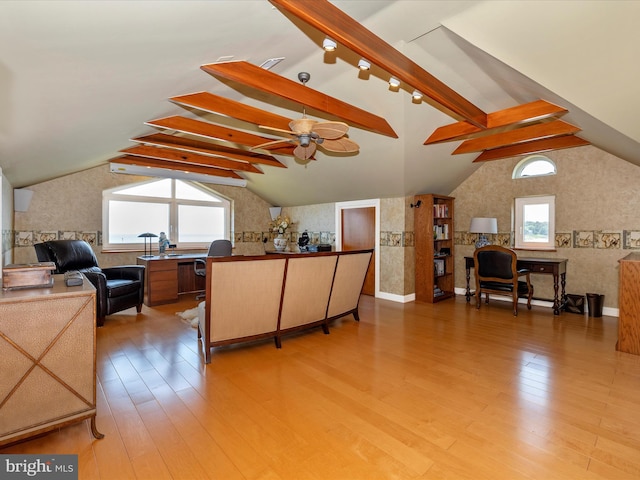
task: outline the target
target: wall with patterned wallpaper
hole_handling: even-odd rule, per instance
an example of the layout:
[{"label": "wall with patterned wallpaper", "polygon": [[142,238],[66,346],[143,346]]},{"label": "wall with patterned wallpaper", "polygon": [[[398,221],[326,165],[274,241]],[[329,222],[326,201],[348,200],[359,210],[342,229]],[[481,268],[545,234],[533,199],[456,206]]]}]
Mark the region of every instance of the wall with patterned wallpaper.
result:
[{"label": "wall with patterned wallpaper", "polygon": [[[84,239],[93,245],[100,264],[106,266],[134,263],[140,252],[130,253],[102,252],[102,190],[144,180],[148,177],[112,174],[105,165],[28,187],[34,192],[28,212],[15,212],[15,225],[3,232],[3,244],[13,251],[15,263],[27,263],[36,261],[33,244],[44,240],[72,238]],[[381,266],[380,283],[381,291],[402,296],[413,293],[413,212],[408,208],[412,198],[381,199],[381,247],[380,256]],[[266,248],[271,249],[274,234],[268,231],[270,205],[245,188],[211,184],[212,189],[234,201],[233,237],[235,253],[247,255],[262,254]],[[282,213],[289,216],[295,222],[287,234],[291,242],[296,243],[301,231],[308,230],[312,243],[327,243],[335,245],[335,203],[283,208]]]},{"label": "wall with patterned wallpaper", "polygon": [[[9,235],[16,263],[36,262],[35,252],[32,245],[41,241],[52,239],[84,239],[93,245],[100,264],[106,266],[134,263],[139,253],[103,253],[101,249],[102,225],[102,190],[149,179],[145,177],[114,174],[109,171],[108,165],[104,165],[28,187],[34,192],[28,212],[15,212],[15,223]],[[269,214],[269,204],[245,188],[220,185],[210,185],[215,191],[233,200],[235,215],[233,225],[234,251],[239,254],[264,254],[263,236],[268,236]]]},{"label": "wall with patterned wallpaper", "polygon": [[[456,287],[465,288],[464,256],[473,256],[475,235],[467,233],[471,217],[497,217],[499,234],[490,237],[491,242],[511,245],[511,209],[514,198],[520,196],[551,194],[556,196],[556,250],[552,252],[521,251],[518,255],[532,257],[555,257],[568,259],[566,291],[574,294],[599,293],[605,295],[604,306],[618,308],[618,260],[640,248],[640,195],[637,190],[640,183],[640,168],[592,146],[587,146],[546,153],[557,165],[557,174],[552,176],[512,180],[513,169],[522,157],[485,163],[449,195],[455,197]],[[535,295],[550,299],[553,295],[553,285],[548,275],[533,275]]]}]

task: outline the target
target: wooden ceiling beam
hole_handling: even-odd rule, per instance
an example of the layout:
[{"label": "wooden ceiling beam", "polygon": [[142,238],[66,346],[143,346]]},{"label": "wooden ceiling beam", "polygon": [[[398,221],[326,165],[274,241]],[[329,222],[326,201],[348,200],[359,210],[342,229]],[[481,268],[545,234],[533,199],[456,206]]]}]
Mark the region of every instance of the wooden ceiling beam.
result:
[{"label": "wooden ceiling beam", "polygon": [[183,163],[156,159],[146,158],[135,156],[127,155],[110,160],[111,163],[117,163],[149,167],[160,168],[171,170],[202,174],[223,177],[239,179],[245,179],[233,171],[225,169],[195,165],[187,165]]},{"label": "wooden ceiling beam", "polygon": [[131,140],[140,144],[160,146],[170,148],[175,150],[216,156],[248,162],[256,164],[262,164],[282,168],[286,168],[286,166],[274,157],[269,155],[228,147],[190,138],[159,133],[133,138]]},{"label": "wooden ceiling beam", "polygon": [[490,161],[522,155],[531,154],[576,147],[590,144],[591,143],[574,135],[567,135],[559,137],[532,141],[485,151],[473,161],[476,162]]},{"label": "wooden ceiling beam", "polygon": [[[272,141],[272,138],[263,137],[233,129],[197,120],[179,116],[173,116],[146,122],[144,124],[157,128],[171,130],[183,133],[247,146],[252,147]],[[271,150],[274,152],[285,154],[293,150],[281,148]]]},{"label": "wooden ceiling beam", "polygon": [[231,61],[200,66],[202,70],[214,76],[218,76],[264,92],[290,100],[300,104],[335,116],[344,120],[348,123],[359,126],[377,133],[395,138],[399,137],[385,119],[377,116],[297,82],[293,81],[244,61]]},{"label": "wooden ceiling beam", "polygon": [[557,119],[569,112],[566,108],[541,100],[528,103],[487,114],[487,129],[479,128],[466,121],[458,122],[440,127],[434,131],[431,135],[424,143],[426,145],[451,141],[457,141],[466,139],[479,134],[483,135],[496,133],[502,131],[508,127],[514,128],[528,123],[541,122],[551,119]]},{"label": "wooden ceiling beam", "polygon": [[130,155],[182,163],[186,165],[200,165],[221,168],[231,170],[237,170],[246,172],[263,174],[263,172],[250,163],[231,160],[220,157],[212,157],[199,154],[182,152],[166,148],[162,148],[150,146],[139,145],[120,150],[120,152]]},{"label": "wooden ceiling beam", "polygon": [[251,106],[207,92],[199,92],[191,94],[183,95],[170,98],[169,100],[181,106],[195,108],[206,112],[222,114],[232,118],[258,125],[265,125],[277,128],[288,130],[291,119]]},{"label": "wooden ceiling beam", "polygon": [[575,126],[560,120],[557,120],[549,123],[536,124],[510,131],[465,141],[456,148],[452,154],[461,154],[493,149],[497,148],[535,140],[564,135],[574,134],[582,130]]},{"label": "wooden ceiling beam", "polygon": [[329,36],[334,40],[427,96],[435,102],[446,112],[455,118],[461,118],[478,127],[483,128],[487,127],[487,117],[486,113],[432,75],[359,23],[325,0],[269,0],[273,5],[294,16]]}]

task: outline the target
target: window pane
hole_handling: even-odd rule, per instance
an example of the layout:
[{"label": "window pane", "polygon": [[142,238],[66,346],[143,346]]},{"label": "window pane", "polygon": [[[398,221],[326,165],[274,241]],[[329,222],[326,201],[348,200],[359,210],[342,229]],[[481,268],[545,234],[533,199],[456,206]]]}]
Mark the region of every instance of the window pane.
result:
[{"label": "window pane", "polygon": [[220,200],[215,196],[197,188],[185,182],[180,180],[176,180],[176,198],[186,200],[215,201]]},{"label": "window pane", "polygon": [[129,202],[125,201],[117,201],[111,200],[109,203],[109,236],[108,240],[109,244],[133,243],[144,243],[144,239],[137,236],[145,232],[155,233],[157,236],[162,231],[169,232],[169,205],[160,203]]},{"label": "window pane", "polygon": [[533,176],[546,175],[555,173],[555,169],[553,165],[549,162],[544,160],[538,160],[527,164],[521,171],[521,176]]},{"label": "window pane", "polygon": [[543,243],[549,243],[549,204],[544,203],[542,204],[528,204],[523,206],[523,234],[524,242]]},{"label": "window pane", "polygon": [[217,239],[224,239],[225,223],[224,212],[224,208],[218,207],[179,205],[178,209],[179,211],[179,235],[178,242],[210,242]]},{"label": "window pane", "polygon": [[132,186],[134,187],[119,189],[113,193],[119,194],[141,196],[163,198],[171,198],[171,179],[165,179],[143,184]]}]

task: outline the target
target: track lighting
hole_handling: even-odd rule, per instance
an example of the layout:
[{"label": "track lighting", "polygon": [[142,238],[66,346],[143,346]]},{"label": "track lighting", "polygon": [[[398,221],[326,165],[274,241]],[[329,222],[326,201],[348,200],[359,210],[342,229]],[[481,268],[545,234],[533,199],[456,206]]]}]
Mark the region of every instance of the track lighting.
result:
[{"label": "track lighting", "polygon": [[358,63],[358,68],[361,70],[365,71],[370,69],[371,65],[369,62],[363,59],[360,59]]},{"label": "track lighting", "polygon": [[412,98],[417,101],[421,100],[423,96],[423,94],[417,90],[414,90],[412,94]]},{"label": "track lighting", "polygon": [[389,80],[389,85],[394,88],[398,88],[400,85],[400,81],[394,77],[391,77]]},{"label": "track lighting", "polygon": [[336,50],[337,46],[337,43],[333,40],[328,37],[324,39],[323,44],[323,49],[328,52],[332,52]]}]

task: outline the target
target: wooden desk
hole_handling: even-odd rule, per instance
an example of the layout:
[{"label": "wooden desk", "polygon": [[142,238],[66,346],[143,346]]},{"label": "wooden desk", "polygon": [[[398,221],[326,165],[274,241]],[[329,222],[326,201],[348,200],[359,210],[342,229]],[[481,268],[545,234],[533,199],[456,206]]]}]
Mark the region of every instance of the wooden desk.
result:
[{"label": "wooden desk", "polygon": [[206,259],[207,253],[191,254],[156,256],[143,256],[137,257],[137,265],[145,265],[145,284],[144,301],[145,305],[150,306],[177,302],[180,294],[200,292],[205,289],[205,277],[195,276],[194,265],[195,259]]},{"label": "wooden desk", "polygon": [[[566,273],[567,259],[561,258],[517,258],[517,269],[528,269],[532,274],[548,274],[553,275],[554,285],[554,289],[553,310],[554,314],[558,316],[566,301],[566,295],[565,291],[566,281]],[[471,297],[470,284],[470,271],[474,266],[474,257],[465,257],[466,279],[466,301],[469,302]],[[559,298],[559,284],[561,287],[561,295]]]},{"label": "wooden desk", "polygon": [[58,429],[69,424],[90,419],[92,435],[96,438],[102,438],[96,427],[96,312],[95,287],[85,278],[81,286],[66,287],[63,275],[54,275],[52,287],[0,291],[0,338],[2,357],[2,367],[0,371],[0,447],[9,444]]}]

